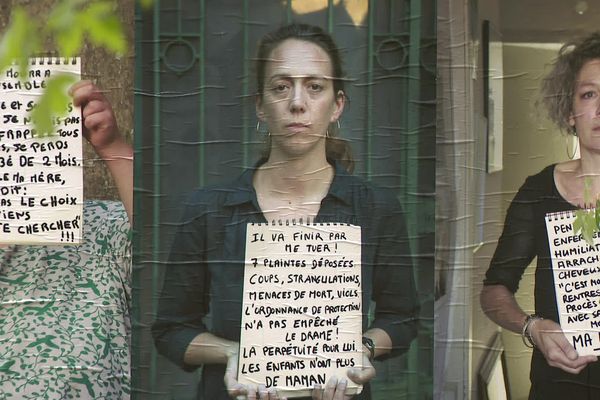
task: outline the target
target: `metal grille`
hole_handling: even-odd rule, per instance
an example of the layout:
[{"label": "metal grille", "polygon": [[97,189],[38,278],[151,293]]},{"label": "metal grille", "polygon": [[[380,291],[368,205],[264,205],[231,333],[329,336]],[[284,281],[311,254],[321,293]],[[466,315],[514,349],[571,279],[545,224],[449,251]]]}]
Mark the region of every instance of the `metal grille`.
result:
[{"label": "metal grille", "polygon": [[162,264],[166,258],[183,199],[194,188],[231,179],[256,162],[262,138],[256,132],[252,59],[258,39],[278,25],[294,21],[319,25],[331,32],[340,47],[349,79],[347,90],[350,101],[342,117],[342,136],[351,141],[357,161],[355,173],[382,186],[394,189],[406,209],[414,256],[417,286],[421,299],[423,327],[407,355],[376,365],[378,376],[373,385],[374,399],[426,399],[432,397],[434,196],[435,178],[435,0],[364,0],[364,18],[343,0],[327,0],[320,9],[303,12],[290,0],[252,1],[154,0],[154,10],[136,13],[136,135],[134,298],[134,356],[133,361],[134,395],[138,398],[182,399],[195,398],[197,375],[183,373],[156,354],[148,330],[153,320],[162,278]]}]

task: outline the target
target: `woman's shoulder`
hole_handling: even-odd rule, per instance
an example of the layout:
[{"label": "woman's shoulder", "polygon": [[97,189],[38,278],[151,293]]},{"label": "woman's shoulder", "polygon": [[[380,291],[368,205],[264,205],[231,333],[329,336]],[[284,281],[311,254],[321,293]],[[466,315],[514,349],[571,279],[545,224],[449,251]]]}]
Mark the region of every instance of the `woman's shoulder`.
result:
[{"label": "woman's shoulder", "polygon": [[556,168],[558,168],[560,164],[552,164],[545,167],[540,171],[527,177],[517,192],[511,204],[535,204],[539,205],[541,201],[551,201],[553,202],[561,199],[560,195],[557,190],[554,176]]},{"label": "woman's shoulder", "polygon": [[562,162],[555,164],[555,175],[559,178],[572,179],[579,169],[580,167],[580,159],[573,159],[575,160],[570,160]]},{"label": "woman's shoulder", "polygon": [[396,208],[400,205],[397,194],[399,192],[393,188],[384,186],[351,174],[346,174],[340,182],[352,196],[355,199],[361,204],[367,207],[371,207],[375,206],[378,210],[382,207]]},{"label": "woman's shoulder", "polygon": [[542,170],[534,174],[527,177],[521,188],[532,189],[545,190],[552,189],[554,184],[554,171],[558,164],[550,164],[542,169]]},{"label": "woman's shoulder", "polygon": [[109,215],[113,218],[127,219],[127,215],[123,203],[119,200],[107,200],[89,199],[84,202],[84,215],[94,216],[99,215],[104,218]]},{"label": "woman's shoulder", "polygon": [[225,184],[216,184],[196,188],[184,194],[185,202],[193,204],[208,202],[212,203],[217,200],[229,191],[233,186]]},{"label": "woman's shoulder", "polygon": [[129,254],[130,250],[131,236],[131,226],[126,211],[122,202],[118,200],[86,200],[84,204],[83,215],[84,244],[90,245],[93,249],[97,246],[103,247],[92,251],[102,255],[106,252],[113,252],[116,254]]},{"label": "woman's shoulder", "polygon": [[253,188],[251,182],[251,173],[246,172],[232,180],[209,185],[194,189],[183,195],[183,207],[202,208],[208,207],[212,209],[221,207],[233,202],[247,200],[251,198],[253,193]]},{"label": "woman's shoulder", "polygon": [[572,179],[574,172],[578,170],[580,159],[575,159],[552,164],[548,165],[539,172],[528,177],[523,185],[525,187],[530,187],[549,190],[550,189],[554,191],[556,184],[556,179]]}]

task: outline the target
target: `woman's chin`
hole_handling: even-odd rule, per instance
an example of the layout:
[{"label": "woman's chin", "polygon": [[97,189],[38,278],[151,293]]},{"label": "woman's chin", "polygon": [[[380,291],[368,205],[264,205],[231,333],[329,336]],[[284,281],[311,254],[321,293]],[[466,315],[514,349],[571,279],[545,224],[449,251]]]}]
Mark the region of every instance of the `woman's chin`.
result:
[{"label": "woman's chin", "polygon": [[303,135],[289,135],[274,143],[275,146],[273,150],[284,155],[290,156],[295,158],[310,154],[316,151],[321,151],[325,152],[325,144],[322,137],[318,137]]}]

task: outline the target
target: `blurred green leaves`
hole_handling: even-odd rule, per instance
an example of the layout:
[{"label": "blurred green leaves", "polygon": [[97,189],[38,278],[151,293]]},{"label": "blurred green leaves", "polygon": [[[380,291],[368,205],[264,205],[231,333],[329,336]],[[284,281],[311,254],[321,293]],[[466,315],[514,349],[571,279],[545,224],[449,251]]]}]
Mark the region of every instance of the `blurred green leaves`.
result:
[{"label": "blurred green leaves", "polygon": [[[126,50],[126,41],[122,26],[116,13],[116,5],[114,0],[59,0],[47,15],[30,15],[24,7],[13,7],[8,27],[0,38],[0,73],[14,63],[18,64],[21,80],[26,78],[29,67],[28,58],[45,54],[40,44],[52,41],[61,57],[72,57],[78,54],[87,38],[92,45],[100,46],[115,54],[123,54]],[[31,115],[37,133],[54,132],[52,121],[57,117],[65,114],[69,100],[67,89],[75,80],[60,74],[47,80],[45,91]],[[142,5],[152,4],[152,0],[139,0]]]},{"label": "blurred green leaves", "polygon": [[27,75],[28,65],[28,58],[33,54],[39,50],[38,24],[28,16],[24,9],[17,7],[12,12],[10,23],[7,30],[2,37],[0,41],[0,73],[14,62],[18,62],[20,74],[22,77]]},{"label": "blurred green leaves", "polygon": [[43,94],[36,107],[31,112],[31,117],[37,132],[41,132],[41,136],[54,131],[54,125],[53,121],[55,116],[60,116],[67,113],[67,105],[71,99],[68,93],[69,87],[77,81],[72,75],[58,75],[47,81],[47,86]]},{"label": "blurred green leaves", "polygon": [[148,9],[153,5],[153,1],[155,0],[140,0],[139,2],[142,7],[146,9]]},{"label": "blurred green leaves", "polygon": [[596,213],[592,210],[577,210],[575,213],[575,219],[573,223],[573,231],[575,235],[581,233],[584,239],[588,244],[593,245],[594,232],[598,230],[598,225],[596,219]]},{"label": "blurred green leaves", "polygon": [[62,56],[71,57],[75,55],[79,50],[83,41],[85,27],[83,27],[77,20],[78,14],[75,5],[80,2],[72,1],[63,1],[54,8],[48,17],[47,26],[50,31],[54,33],[54,40],[57,46],[60,50]]},{"label": "blurred green leaves", "polygon": [[47,20],[48,35],[53,35],[61,56],[70,57],[77,55],[83,43],[83,39],[87,36],[92,44],[102,46],[115,53],[121,54],[125,51],[126,43],[120,22],[114,12],[114,7],[110,2],[104,1],[90,2],[82,0],[62,0],[52,11]]},{"label": "blurred green leaves", "polygon": [[85,11],[80,14],[79,18],[82,25],[87,27],[87,31],[91,42],[97,45],[102,46],[118,54],[124,54],[126,47],[126,43],[119,19],[113,13],[112,6],[108,3],[91,3]]},{"label": "blurred green leaves", "polygon": [[[575,212],[575,219],[572,226],[574,234],[576,235],[580,233],[586,242],[590,245],[594,245],[594,238],[600,230],[600,199],[597,199],[595,203],[595,209],[593,208],[580,209]],[[591,179],[588,177],[584,177],[584,204],[589,205],[594,204],[591,194]]]}]

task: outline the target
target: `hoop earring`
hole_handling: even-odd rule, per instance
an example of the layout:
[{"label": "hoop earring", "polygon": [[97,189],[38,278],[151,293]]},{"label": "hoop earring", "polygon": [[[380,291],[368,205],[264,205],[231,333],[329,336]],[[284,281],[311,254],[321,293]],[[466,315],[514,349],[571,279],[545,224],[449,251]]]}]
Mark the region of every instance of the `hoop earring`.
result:
[{"label": "hoop earring", "polygon": [[567,155],[570,160],[573,160],[577,152],[579,139],[578,141],[576,132],[575,131],[574,135],[576,139],[575,146],[573,150],[573,154],[571,155],[569,152],[569,138],[567,135],[566,140],[566,149]]},{"label": "hoop earring", "polygon": [[257,123],[256,128],[255,128],[258,135],[264,135],[268,137],[272,136],[271,135],[270,131],[267,130],[265,134],[262,133],[260,129],[260,120],[258,120]]},{"label": "hoop earring", "polygon": [[[341,129],[341,126],[339,118],[338,120],[336,120],[337,127],[338,133]],[[326,138],[330,138],[329,128],[328,130],[327,128],[326,133]]]}]

